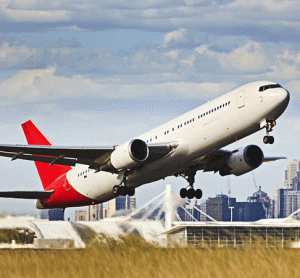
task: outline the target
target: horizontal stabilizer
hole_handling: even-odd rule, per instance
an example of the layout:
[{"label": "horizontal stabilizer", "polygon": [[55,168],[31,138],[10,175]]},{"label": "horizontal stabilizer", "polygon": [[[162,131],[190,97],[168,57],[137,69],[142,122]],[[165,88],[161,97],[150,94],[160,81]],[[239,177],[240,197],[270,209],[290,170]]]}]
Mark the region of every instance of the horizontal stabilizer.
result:
[{"label": "horizontal stabilizer", "polygon": [[5,198],[11,198],[28,199],[45,199],[51,197],[54,192],[54,190],[50,191],[12,191],[0,192],[0,197]]}]

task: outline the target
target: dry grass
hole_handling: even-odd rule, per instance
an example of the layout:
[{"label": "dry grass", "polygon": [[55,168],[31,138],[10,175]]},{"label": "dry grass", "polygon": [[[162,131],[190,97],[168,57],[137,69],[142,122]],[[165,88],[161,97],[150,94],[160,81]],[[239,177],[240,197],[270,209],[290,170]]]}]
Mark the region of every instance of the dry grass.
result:
[{"label": "dry grass", "polygon": [[60,251],[50,250],[0,250],[0,277],[28,277],[32,278],[39,277],[85,277],[203,277],[297,277],[300,272],[300,250],[294,249],[266,248],[225,249],[167,248],[158,248],[138,238],[130,237],[118,242],[110,239],[106,244],[98,244],[83,250],[64,250]]}]

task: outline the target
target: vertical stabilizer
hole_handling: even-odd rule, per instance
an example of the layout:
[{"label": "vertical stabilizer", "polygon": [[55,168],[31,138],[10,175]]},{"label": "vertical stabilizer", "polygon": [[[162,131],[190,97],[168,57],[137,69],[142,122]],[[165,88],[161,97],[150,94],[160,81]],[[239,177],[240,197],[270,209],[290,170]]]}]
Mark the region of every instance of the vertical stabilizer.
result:
[{"label": "vertical stabilizer", "polygon": [[[45,190],[59,177],[68,172],[71,168],[70,166],[56,165],[50,166],[50,163],[35,162],[36,167],[38,171],[42,184]],[[30,145],[46,145],[50,146],[52,145],[33,123],[31,120],[22,124],[22,127],[28,143]]]}]

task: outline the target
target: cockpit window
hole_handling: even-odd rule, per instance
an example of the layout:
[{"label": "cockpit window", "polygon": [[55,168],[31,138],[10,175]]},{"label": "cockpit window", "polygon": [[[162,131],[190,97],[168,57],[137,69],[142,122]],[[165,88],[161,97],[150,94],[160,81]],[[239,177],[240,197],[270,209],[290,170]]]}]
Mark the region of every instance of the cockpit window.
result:
[{"label": "cockpit window", "polygon": [[272,84],[268,85],[265,85],[260,87],[259,90],[261,92],[269,89],[281,87],[279,84]]}]

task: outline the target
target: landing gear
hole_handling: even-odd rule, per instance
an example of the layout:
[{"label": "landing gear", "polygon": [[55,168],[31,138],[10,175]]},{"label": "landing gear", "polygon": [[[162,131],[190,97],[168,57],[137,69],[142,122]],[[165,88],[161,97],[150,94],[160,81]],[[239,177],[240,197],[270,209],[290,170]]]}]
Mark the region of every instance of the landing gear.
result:
[{"label": "landing gear", "polygon": [[115,185],[113,188],[113,192],[115,196],[126,196],[126,195],[130,196],[134,196],[135,194],[135,188],[131,187],[128,187],[124,185],[124,186]]},{"label": "landing gear", "polygon": [[266,144],[273,144],[274,142],[274,138],[273,136],[269,136],[269,134],[273,129],[273,128],[276,124],[276,122],[274,121],[267,120],[266,123],[266,131],[267,135],[265,137],[264,135],[263,142]]},{"label": "landing gear", "polygon": [[125,195],[134,196],[135,194],[135,189],[134,187],[130,187],[126,186],[127,178],[128,174],[129,176],[129,171],[127,170],[123,171],[121,171],[118,176],[118,180],[122,181],[121,182],[120,185],[115,185],[112,190],[114,195],[117,196],[127,196]]},{"label": "landing gear", "polygon": [[264,136],[263,141],[265,144],[273,144],[274,142],[274,137],[272,136]]},{"label": "landing gear", "polygon": [[186,198],[186,197],[190,199],[194,198],[201,199],[203,194],[201,189],[199,189],[195,190],[193,184],[194,186],[195,180],[196,170],[194,169],[188,168],[186,171],[185,175],[180,175],[184,178],[189,182],[189,189],[183,188],[180,191],[180,197],[182,198]]},{"label": "landing gear", "polygon": [[182,198],[186,198],[186,197],[190,199],[194,198],[201,199],[203,194],[201,189],[196,189],[196,190],[193,188],[188,189],[184,188],[183,187],[180,191],[180,197]]}]

